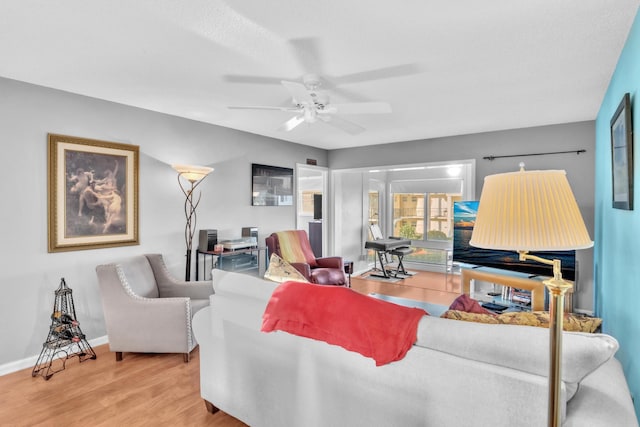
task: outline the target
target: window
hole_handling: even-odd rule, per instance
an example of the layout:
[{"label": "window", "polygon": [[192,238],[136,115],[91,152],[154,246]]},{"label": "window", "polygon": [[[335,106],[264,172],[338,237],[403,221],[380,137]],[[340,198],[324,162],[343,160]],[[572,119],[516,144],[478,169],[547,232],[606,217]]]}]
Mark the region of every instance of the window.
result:
[{"label": "window", "polygon": [[461,194],[457,193],[413,193],[409,195],[410,202],[406,202],[408,198],[406,193],[393,193],[393,225],[394,235],[412,239],[414,252],[405,257],[405,261],[437,265],[447,265],[447,252],[440,246],[444,243],[447,247],[451,244],[453,236],[453,203],[462,199]]},{"label": "window", "polygon": [[453,202],[461,200],[461,194],[443,193],[393,193],[393,231],[394,235],[414,240],[433,241],[451,241],[453,234]]},{"label": "window", "polygon": [[368,217],[369,225],[377,224],[379,225],[380,214],[379,197],[379,191],[369,191],[369,213]]},{"label": "window", "polygon": [[[334,251],[344,256],[361,261],[367,259],[363,246],[363,239],[371,239],[369,225],[378,224],[384,237],[410,234],[414,253],[404,258],[409,263],[421,263],[413,268],[441,271],[447,265],[452,247],[452,208],[454,200],[475,200],[475,160],[453,161],[340,170],[332,170],[335,214],[332,226]],[[371,255],[368,260],[372,265],[375,258]]]}]

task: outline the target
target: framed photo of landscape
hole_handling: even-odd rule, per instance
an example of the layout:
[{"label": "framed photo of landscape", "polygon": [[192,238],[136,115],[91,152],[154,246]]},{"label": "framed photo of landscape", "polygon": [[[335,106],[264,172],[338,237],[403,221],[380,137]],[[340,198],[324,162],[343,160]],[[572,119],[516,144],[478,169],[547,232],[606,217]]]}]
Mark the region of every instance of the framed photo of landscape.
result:
[{"label": "framed photo of landscape", "polygon": [[623,98],[611,120],[611,141],[612,163],[612,199],[613,207],[618,209],[633,210],[633,138],[630,94],[626,93]]},{"label": "framed photo of landscape", "polygon": [[53,252],[79,250],[139,244],[138,231],[138,180],[139,146],[54,134],[48,134],[48,251]]},{"label": "framed photo of landscape", "polygon": [[280,167],[257,164],[252,164],[252,206],[293,206],[293,169],[289,168]]}]

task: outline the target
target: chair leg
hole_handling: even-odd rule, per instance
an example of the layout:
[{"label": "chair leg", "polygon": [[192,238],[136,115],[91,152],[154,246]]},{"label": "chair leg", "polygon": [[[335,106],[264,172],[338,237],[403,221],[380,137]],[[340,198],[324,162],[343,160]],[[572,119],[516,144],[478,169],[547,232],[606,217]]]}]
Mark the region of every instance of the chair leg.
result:
[{"label": "chair leg", "polygon": [[123,353],[121,352],[116,352],[115,355],[116,358],[116,362],[118,362],[122,361],[123,357]]},{"label": "chair leg", "polygon": [[190,359],[190,354],[188,353],[184,353],[183,356],[184,363],[188,363]]},{"label": "chair leg", "polygon": [[219,411],[219,408],[218,408],[210,402],[206,400],[204,400],[205,405],[207,410],[209,413],[213,414]]}]

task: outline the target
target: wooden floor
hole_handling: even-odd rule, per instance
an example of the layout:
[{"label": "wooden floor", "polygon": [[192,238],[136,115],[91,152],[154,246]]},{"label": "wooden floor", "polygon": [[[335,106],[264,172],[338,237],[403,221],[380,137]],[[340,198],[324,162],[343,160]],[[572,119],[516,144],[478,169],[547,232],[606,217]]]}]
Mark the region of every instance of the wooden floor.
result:
[{"label": "wooden floor", "polygon": [[69,359],[65,370],[54,374],[47,382],[41,377],[31,377],[31,368],[0,377],[0,426],[212,426],[227,427],[246,426],[241,422],[224,413],[209,414],[206,410],[199,389],[199,356],[197,347],[192,353],[191,362],[184,363],[182,354],[143,354],[125,353],[122,362],[116,362],[114,353],[109,352],[107,344],[95,348],[97,359],[79,363],[77,358]]},{"label": "wooden floor", "polygon": [[369,273],[362,274],[361,276],[352,277],[351,282],[352,289],[365,294],[372,293],[377,293],[449,306],[461,293],[460,275],[447,274],[423,271],[416,271],[415,275],[409,278],[394,282],[377,279],[368,279]]},{"label": "wooden floor", "polygon": [[[95,348],[97,359],[79,363],[77,358],[69,359],[65,370],[55,374],[47,382],[41,377],[31,377],[31,368],[0,377],[0,426],[209,426],[228,427],[245,426],[242,422],[222,412],[211,415],[207,412],[199,391],[199,352],[194,350],[190,363],[184,363],[182,355],[174,354],[137,354],[125,353],[123,361],[116,363],[114,353],[109,352],[107,344]],[[396,283],[392,283],[356,277],[352,277],[352,288],[358,292],[369,293],[373,292],[448,305],[459,295],[459,281],[443,274],[420,272],[416,276]]]}]

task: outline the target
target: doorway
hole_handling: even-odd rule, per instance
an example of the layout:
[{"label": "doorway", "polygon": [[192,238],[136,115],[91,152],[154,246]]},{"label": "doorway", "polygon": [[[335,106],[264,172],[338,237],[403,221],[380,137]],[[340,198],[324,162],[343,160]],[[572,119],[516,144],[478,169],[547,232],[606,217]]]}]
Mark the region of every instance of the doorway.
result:
[{"label": "doorway", "polygon": [[315,166],[303,164],[296,164],[296,189],[297,193],[296,220],[296,228],[307,231],[312,248],[316,257],[327,256],[328,240],[328,226],[329,222],[328,213],[328,169],[324,167]]}]

